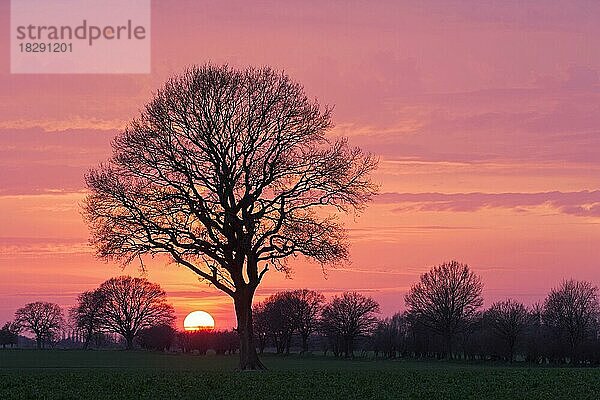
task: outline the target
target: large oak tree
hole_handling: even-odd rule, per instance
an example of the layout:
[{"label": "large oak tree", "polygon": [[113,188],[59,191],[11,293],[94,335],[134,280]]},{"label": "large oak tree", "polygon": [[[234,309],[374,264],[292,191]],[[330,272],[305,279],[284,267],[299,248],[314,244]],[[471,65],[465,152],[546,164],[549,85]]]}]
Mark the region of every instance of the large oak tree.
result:
[{"label": "large oak tree", "polygon": [[252,301],[255,291],[269,268],[285,270],[289,256],[301,254],[324,264],[336,263],[348,257],[344,227],[336,218],[336,213],[362,209],[376,189],[368,177],[377,164],[375,158],[349,146],[345,139],[329,140],[325,134],[332,126],[330,109],[307,97],[302,86],[284,74],[267,67],[238,70],[227,66],[204,65],[187,69],[182,75],[171,78],[113,143],[113,156],[108,162],[89,172],[85,178],[90,192],[85,203],[84,211],[99,257],[129,262],[144,255],[166,254],[233,298],[240,340],[240,369],[263,368],[257,357],[252,330]]}]

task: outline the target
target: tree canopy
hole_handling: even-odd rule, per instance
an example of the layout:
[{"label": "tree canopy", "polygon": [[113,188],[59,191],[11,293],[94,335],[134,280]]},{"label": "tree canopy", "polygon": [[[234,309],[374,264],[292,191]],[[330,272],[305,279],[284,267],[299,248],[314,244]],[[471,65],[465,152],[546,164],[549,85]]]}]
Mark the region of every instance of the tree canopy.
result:
[{"label": "tree canopy", "polygon": [[15,321],[21,328],[34,334],[36,338],[36,343],[38,348],[42,348],[44,344],[53,341],[58,335],[65,322],[62,311],[58,304],[46,302],[35,302],[26,304],[24,307],[18,309],[15,313]]},{"label": "tree canopy", "polygon": [[483,304],[482,292],[483,284],[480,277],[471,271],[467,265],[452,261],[434,267],[429,271],[421,275],[419,282],[413,285],[405,298],[410,317],[446,338],[447,344],[447,355],[452,358],[452,341],[455,334],[464,330]]},{"label": "tree canopy", "polygon": [[349,145],[346,139],[329,139],[326,134],[332,126],[330,109],[307,97],[302,86],[286,75],[268,67],[239,69],[208,64],[199,67],[195,66],[168,80],[141,112],[113,142],[113,157],[88,173],[85,178],[90,192],[84,204],[84,214],[92,233],[92,241],[100,257],[130,262],[145,255],[166,254],[233,298],[242,342],[241,369],[261,367],[253,351],[251,306],[254,293],[269,267],[287,271],[290,265],[285,261],[292,255],[303,255],[322,264],[334,264],[347,259],[348,247],[344,227],[336,217],[339,212],[360,211],[377,190],[369,175],[378,165],[375,157]]}]

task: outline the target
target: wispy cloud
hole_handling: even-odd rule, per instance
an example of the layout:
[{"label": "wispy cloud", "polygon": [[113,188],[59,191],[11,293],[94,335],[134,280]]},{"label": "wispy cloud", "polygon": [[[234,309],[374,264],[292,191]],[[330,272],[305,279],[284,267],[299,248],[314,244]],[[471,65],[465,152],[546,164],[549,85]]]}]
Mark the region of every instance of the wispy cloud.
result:
[{"label": "wispy cloud", "polygon": [[563,214],[585,217],[600,217],[600,190],[586,190],[574,192],[562,192],[558,191],[531,193],[441,193],[434,192],[428,193],[384,193],[377,198],[378,203],[400,205],[394,210],[399,212],[410,211],[446,211],[469,212],[477,211],[486,208],[506,208],[522,211],[533,207],[548,206]]},{"label": "wispy cloud", "polygon": [[46,257],[54,255],[64,255],[87,254],[93,253],[93,249],[85,240],[60,238],[61,239],[47,238],[23,237],[0,237],[0,258],[12,258],[16,256],[21,257]]},{"label": "wispy cloud", "polygon": [[92,118],[73,117],[68,119],[28,119],[4,120],[0,121],[0,129],[23,129],[38,128],[48,132],[66,131],[76,129],[103,130],[118,130],[123,129],[128,121],[117,119],[111,119],[111,120]]}]

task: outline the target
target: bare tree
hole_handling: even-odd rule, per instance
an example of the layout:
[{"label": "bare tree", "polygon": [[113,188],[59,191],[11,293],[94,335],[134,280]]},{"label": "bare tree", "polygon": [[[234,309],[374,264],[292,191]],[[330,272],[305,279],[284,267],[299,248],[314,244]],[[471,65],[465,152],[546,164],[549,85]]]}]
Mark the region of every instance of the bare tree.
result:
[{"label": "bare tree", "polygon": [[484,319],[490,327],[493,334],[505,343],[509,361],[514,361],[515,346],[518,340],[525,332],[528,326],[529,319],[529,313],[525,306],[521,303],[511,299],[494,303],[484,314]]},{"label": "bare tree", "polygon": [[529,307],[528,314],[528,320],[529,324],[526,334],[525,359],[529,362],[540,363],[543,357],[543,349],[546,345],[546,339],[545,335],[546,327],[543,321],[543,304],[536,302]]},{"label": "bare tree", "polygon": [[321,326],[326,334],[337,336],[341,340],[343,348],[341,349],[346,357],[352,356],[354,349],[354,342],[358,337],[368,335],[376,328],[378,320],[375,315],[380,311],[378,302],[357,292],[345,292],[340,296],[336,296],[323,308]]},{"label": "bare tree", "polygon": [[263,301],[261,305],[263,315],[262,317],[266,323],[267,331],[275,346],[278,354],[289,353],[292,336],[296,329],[293,302],[289,292],[279,292],[270,296]]},{"label": "bare tree", "polygon": [[127,263],[146,254],[166,253],[175,262],[187,268],[233,298],[240,340],[240,369],[264,369],[257,356],[252,329],[252,302],[254,294],[269,267],[285,271],[290,268],[285,259],[300,254],[324,264],[340,262],[347,258],[347,245],[344,227],[335,217],[336,213],[360,210],[377,190],[368,177],[378,162],[375,158],[347,145],[344,139],[329,141],[325,134],[331,126],[331,110],[309,99],[301,86],[286,75],[268,68],[237,70],[227,66],[204,65],[190,68],[181,75],[170,79],[145,108],[114,141],[112,159],[85,175],[89,193],[83,209],[99,256],[106,259],[117,259]]},{"label": "bare tree", "polygon": [[308,351],[308,339],[312,333],[316,331],[319,323],[320,314],[322,310],[325,300],[324,295],[313,290],[304,289],[300,289],[289,292],[291,311],[295,329],[300,335],[302,342],[302,353]]},{"label": "bare tree", "polygon": [[373,334],[373,339],[374,349],[377,357],[379,352],[382,352],[385,357],[390,358],[396,358],[397,356],[406,353],[407,347],[406,339],[409,333],[409,325],[407,319],[403,313],[398,312],[390,318],[386,318],[377,322],[377,326]]},{"label": "bare tree", "polygon": [[18,323],[12,322],[6,322],[0,329],[0,344],[4,349],[8,345],[12,346],[18,344],[18,336],[21,330],[21,328]]},{"label": "bare tree", "polygon": [[44,344],[50,342],[56,338],[64,324],[63,312],[58,304],[43,302],[35,302],[27,304],[23,307],[17,310],[15,314],[15,321],[21,328],[34,334],[36,338],[36,344],[38,349],[42,348]]},{"label": "bare tree", "polygon": [[258,348],[260,354],[263,354],[270,334],[270,325],[268,315],[263,302],[255,304],[253,308],[253,330],[257,343]]},{"label": "bare tree", "polygon": [[133,341],[143,329],[161,325],[172,325],[175,318],[173,307],[167,303],[166,294],[158,284],[152,283],[146,279],[126,276],[116,277],[103,282],[99,289],[104,297],[104,302],[102,313],[103,329],[113,333],[117,333],[124,337],[128,349],[133,348]]},{"label": "bare tree", "polygon": [[542,317],[545,323],[555,334],[560,339],[566,340],[571,358],[573,362],[578,362],[578,353],[579,347],[582,343],[589,335],[597,316],[600,315],[600,308],[598,298],[598,288],[591,283],[586,281],[567,280],[569,281],[563,281],[559,287],[551,290],[544,303]]},{"label": "bare tree", "polygon": [[483,302],[481,295],[483,284],[480,277],[471,272],[468,265],[452,261],[432,268],[429,272],[422,274],[418,283],[412,286],[405,299],[409,312],[415,320],[438,334],[443,336],[446,342],[447,357],[452,358],[452,342],[456,334],[464,331],[468,324],[476,315],[478,309],[482,306]]},{"label": "bare tree", "polygon": [[267,338],[271,338],[276,348],[277,353],[289,352],[292,337],[295,332],[299,332],[302,342],[302,352],[307,351],[309,337],[318,327],[320,314],[325,298],[322,294],[312,290],[304,289],[279,292],[269,297],[254,307],[253,319],[254,323],[254,333],[257,337],[260,354],[264,351]]},{"label": "bare tree", "polygon": [[104,317],[103,313],[106,301],[105,293],[99,289],[83,292],[78,297],[76,305],[70,309],[70,318],[75,328],[83,334],[84,344],[84,349],[88,348],[91,338],[95,335],[101,333],[104,321]]}]

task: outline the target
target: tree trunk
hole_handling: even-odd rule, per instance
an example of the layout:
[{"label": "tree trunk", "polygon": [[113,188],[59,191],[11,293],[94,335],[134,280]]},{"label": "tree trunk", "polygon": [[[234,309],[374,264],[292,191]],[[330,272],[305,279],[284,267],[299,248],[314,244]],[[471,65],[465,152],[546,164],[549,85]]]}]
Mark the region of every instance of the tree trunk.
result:
[{"label": "tree trunk", "polygon": [[42,341],[40,337],[37,337],[36,339],[36,343],[37,349],[41,349],[42,347]]},{"label": "tree trunk", "polygon": [[237,330],[240,342],[240,357],[239,370],[263,370],[267,368],[259,361],[253,335],[252,316],[252,293],[245,293],[241,290],[234,299],[234,302],[238,326]]},{"label": "tree trunk", "polygon": [[284,347],[283,344],[283,339],[278,334],[274,334],[273,336],[273,340],[276,348],[276,354],[282,354],[283,352]]},{"label": "tree trunk", "polygon": [[452,348],[452,334],[446,334],[446,342],[447,358],[451,360],[453,359]]},{"label": "tree trunk", "polygon": [[302,354],[306,353],[308,350],[308,335],[306,334],[302,334]]},{"label": "tree trunk", "polygon": [[285,354],[288,355],[290,354],[291,339],[291,335],[288,335],[285,341]]},{"label": "tree trunk", "polygon": [[511,364],[514,360],[514,354],[515,344],[516,340],[512,340],[512,338],[509,342],[509,361]]},{"label": "tree trunk", "polygon": [[346,358],[350,358],[353,357],[353,338],[351,337],[347,337],[345,338],[344,339],[344,347],[345,347],[344,351],[345,355]]},{"label": "tree trunk", "polygon": [[133,336],[128,335],[124,338],[126,339],[126,349],[128,350],[132,350],[133,348],[133,340],[134,340]]}]

